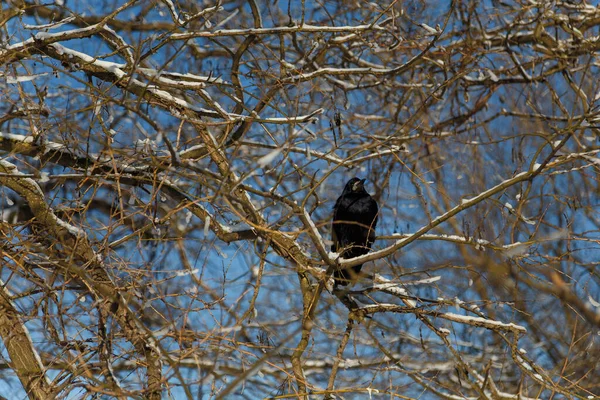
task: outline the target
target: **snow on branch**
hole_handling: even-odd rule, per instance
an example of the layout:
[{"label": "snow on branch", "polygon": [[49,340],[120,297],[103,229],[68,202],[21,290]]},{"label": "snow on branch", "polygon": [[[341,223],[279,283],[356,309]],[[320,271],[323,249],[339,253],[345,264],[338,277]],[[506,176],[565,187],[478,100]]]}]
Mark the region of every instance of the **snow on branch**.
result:
[{"label": "snow on branch", "polygon": [[[529,170],[518,173],[511,178],[505,180],[473,197],[464,199],[457,205],[443,214],[435,218],[414,233],[396,240],[395,243],[383,249],[350,259],[339,259],[340,265],[346,268],[382,258],[391,254],[420,238],[434,228],[463,211],[518,183],[531,179],[540,173],[571,161],[579,155],[575,154],[569,154],[564,156],[558,157],[555,161],[547,163],[543,169],[539,165],[534,163]],[[506,246],[512,246],[523,245],[519,243]]]},{"label": "snow on branch", "polygon": [[500,321],[478,317],[461,315],[453,313],[447,312],[449,313],[440,313],[435,316],[441,318],[451,321],[474,326],[480,327],[484,327],[488,329],[495,330],[504,330],[522,333],[526,333],[527,331],[525,327],[512,323],[505,323]]},{"label": "snow on branch", "polygon": [[[145,356],[148,364],[147,369],[147,380],[149,388],[160,388],[162,377],[160,357],[161,351],[154,337],[148,334],[128,305],[108,274],[100,254],[96,252],[82,230],[58,218],[52,209],[46,202],[43,191],[33,179],[22,176],[15,165],[5,160],[0,160],[0,184],[8,187],[22,197],[26,202],[35,218],[34,224],[38,224],[60,244],[54,250],[62,252],[69,261],[64,263],[60,272],[81,281],[94,297],[105,299],[104,305],[105,311],[113,314],[121,327],[126,338],[130,341],[137,351]],[[118,304],[113,312],[112,304]]]},{"label": "snow on branch", "polygon": [[[214,110],[199,107],[180,97],[174,95],[157,85],[151,85],[132,77],[132,72],[127,64],[105,61],[82,52],[68,48],[56,42],[72,38],[77,38],[103,30],[99,25],[86,28],[52,34],[42,32],[22,42],[8,46],[7,50],[0,51],[0,61],[11,61],[10,57],[19,57],[23,54],[40,52],[67,63],[76,63],[84,70],[101,79],[115,82],[123,88],[139,96],[147,99],[152,103],[170,110],[174,115],[189,119],[189,116],[180,115],[180,111],[191,112],[196,118],[207,117],[218,119],[224,119],[224,107],[211,100]],[[226,113],[226,119],[231,122],[256,122],[278,124],[308,123],[314,120],[316,116],[324,112],[323,108],[319,108],[306,115],[283,117],[262,117],[258,114],[244,115],[233,113]],[[195,90],[203,88],[206,83],[218,83],[214,80],[190,75],[179,75],[187,80],[177,80],[161,77],[164,73],[159,73],[146,68],[138,71],[150,75],[155,83],[161,83],[166,87],[176,87]]]},{"label": "snow on branch", "polygon": [[[149,182],[154,179],[153,175],[148,175],[150,169],[144,166],[134,167],[115,159],[111,159],[90,153],[86,154],[78,154],[63,144],[47,141],[37,145],[32,136],[24,136],[0,131],[0,149],[8,152],[23,154],[39,158],[47,162],[55,162],[60,165],[84,171],[89,177],[100,173],[103,179],[111,180],[116,179],[123,183],[130,181],[134,184],[142,182]],[[210,219],[210,229],[214,231],[218,238],[227,243],[239,240],[247,240],[256,238],[256,233],[250,228],[239,229],[230,227],[219,222],[204,207],[189,199],[176,184],[167,180],[163,186],[164,190],[178,200],[187,203],[190,211],[202,220]],[[66,229],[74,235],[86,235],[79,228],[58,219],[54,222]],[[31,178],[16,171],[16,167],[6,161],[2,161],[6,164],[7,172],[3,174],[11,176],[20,176]],[[33,188],[43,195],[34,179],[30,179]],[[118,245],[120,241],[116,240],[114,245]]]},{"label": "snow on branch", "polygon": [[25,388],[27,388],[32,398],[47,398],[51,397],[52,389],[52,385],[50,380],[46,373],[46,369],[38,353],[33,344],[33,341],[16,304],[11,300],[12,296],[6,286],[5,282],[0,281],[0,307],[2,311],[0,315],[0,333],[5,349],[9,356],[11,361],[11,367]]},{"label": "snow on branch", "polygon": [[329,33],[362,32],[374,30],[384,30],[384,28],[376,24],[369,24],[353,26],[321,26],[305,24],[303,25],[284,26],[265,28],[231,29],[221,29],[210,31],[187,32],[174,34],[169,37],[170,41],[181,40],[187,40],[192,38],[209,37],[242,36],[255,35],[277,35],[287,33]]},{"label": "snow on branch", "polygon": [[366,314],[372,314],[384,312],[403,313],[410,313],[444,319],[449,321],[497,331],[508,331],[519,334],[528,332],[525,327],[512,323],[506,323],[491,319],[480,317],[461,315],[449,312],[441,312],[411,305],[407,307],[394,304],[383,303],[377,304],[363,304],[354,312]]}]

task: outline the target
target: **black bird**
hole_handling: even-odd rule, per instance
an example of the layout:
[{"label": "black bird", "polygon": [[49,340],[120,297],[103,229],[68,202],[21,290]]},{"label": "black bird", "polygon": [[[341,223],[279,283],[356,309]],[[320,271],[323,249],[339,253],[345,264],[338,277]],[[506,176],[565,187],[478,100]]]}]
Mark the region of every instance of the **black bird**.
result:
[{"label": "black bird", "polygon": [[[347,182],[341,195],[335,203],[332,225],[332,243],[331,251],[341,253],[341,258],[348,259],[368,253],[375,238],[375,229],[378,218],[378,206],[376,202],[364,188],[364,180],[354,177]],[[339,269],[335,271],[333,276],[336,285],[341,285],[345,286],[356,280],[363,264],[347,269]]]}]

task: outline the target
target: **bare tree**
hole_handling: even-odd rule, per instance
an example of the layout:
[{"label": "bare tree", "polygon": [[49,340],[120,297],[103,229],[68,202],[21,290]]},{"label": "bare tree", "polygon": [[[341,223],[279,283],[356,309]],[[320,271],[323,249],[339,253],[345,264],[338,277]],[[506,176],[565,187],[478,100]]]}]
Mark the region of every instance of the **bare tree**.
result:
[{"label": "bare tree", "polygon": [[[3,352],[1,395],[37,398],[295,398],[586,399],[600,396],[600,238],[598,158],[600,7],[583,1],[450,1],[325,2],[145,0],[59,1],[7,0],[0,14],[0,163],[1,245],[0,335]],[[368,179],[367,188],[379,204],[377,237],[370,254],[347,260],[330,251],[331,208],[348,180],[355,176]],[[354,287],[332,288],[333,272],[364,263],[363,273]]]}]

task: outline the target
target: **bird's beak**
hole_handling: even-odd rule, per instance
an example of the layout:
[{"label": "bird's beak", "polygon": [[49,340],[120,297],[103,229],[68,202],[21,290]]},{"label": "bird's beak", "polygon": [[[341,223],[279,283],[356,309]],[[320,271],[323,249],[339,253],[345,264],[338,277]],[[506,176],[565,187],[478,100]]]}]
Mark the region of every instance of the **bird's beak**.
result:
[{"label": "bird's beak", "polygon": [[360,190],[364,189],[364,185],[365,179],[361,179],[363,180],[360,180],[355,183],[354,184],[352,190],[355,192],[362,191]]}]

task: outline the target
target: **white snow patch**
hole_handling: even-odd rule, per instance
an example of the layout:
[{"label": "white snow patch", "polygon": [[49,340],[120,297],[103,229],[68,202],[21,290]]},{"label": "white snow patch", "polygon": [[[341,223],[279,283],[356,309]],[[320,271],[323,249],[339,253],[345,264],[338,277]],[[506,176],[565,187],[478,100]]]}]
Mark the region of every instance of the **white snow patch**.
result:
[{"label": "white snow patch", "polygon": [[34,139],[33,136],[27,136],[21,135],[2,132],[0,132],[0,140],[4,139],[16,141],[20,141],[26,143],[33,143]]},{"label": "white snow patch", "polygon": [[369,395],[369,399],[373,398],[372,397],[372,393],[379,394],[379,391],[376,389],[375,389],[368,387],[367,390]]},{"label": "white snow patch", "polygon": [[45,183],[49,182],[49,173],[47,172],[42,172],[40,176],[40,178],[39,182],[41,183]]},{"label": "white snow patch", "polygon": [[[43,363],[37,351],[35,351],[35,347],[33,346],[33,342],[34,343],[28,330],[24,323],[21,324],[21,325],[25,336],[27,341],[30,343],[30,348],[34,349],[33,354],[41,370],[44,371],[43,375],[44,379],[48,385],[51,385],[51,382],[49,378],[45,372],[45,368]],[[4,285],[4,282],[1,283]],[[17,308],[16,306],[13,307]]]},{"label": "white snow patch", "polygon": [[269,153],[262,157],[257,161],[259,167],[263,168],[268,165],[272,163],[275,158],[283,151],[283,148],[278,148]]},{"label": "white snow patch", "polygon": [[524,222],[529,225],[536,225],[536,222],[528,218],[522,216],[522,218],[523,222]]},{"label": "white snow patch", "polygon": [[11,84],[15,84],[21,82],[25,82],[32,81],[40,77],[48,75],[48,73],[43,73],[39,74],[31,75],[19,76],[15,77],[7,76],[7,83]]},{"label": "white snow patch", "polygon": [[415,300],[409,299],[404,299],[405,303],[411,307],[416,308],[417,306],[417,302]]},{"label": "white snow patch", "polygon": [[477,317],[468,316],[456,314],[448,312],[439,315],[439,316],[452,321],[457,322],[477,325],[486,327],[487,328],[501,328],[513,330],[517,330],[522,332],[526,332],[526,328],[516,324],[512,323],[506,323],[499,321]]},{"label": "white snow patch", "polygon": [[490,78],[492,81],[493,82],[498,82],[499,80],[499,78],[495,75],[493,71],[489,70],[488,69],[488,74]]},{"label": "white snow patch", "polygon": [[199,272],[199,269],[195,268],[197,269],[185,270],[177,271],[176,274],[176,276],[180,277],[190,275],[195,274]]},{"label": "white snow patch", "polygon": [[321,244],[324,244],[324,241],[321,235],[313,221],[306,209],[303,210],[305,218],[309,226],[313,233],[318,239]]},{"label": "white snow patch", "polygon": [[[76,19],[74,18],[76,17],[72,16],[59,21],[48,24],[33,25],[25,24],[22,26],[26,29],[32,30],[45,29],[55,29]],[[58,1],[64,2],[64,0],[55,0]]]},{"label": "white snow patch", "polygon": [[515,243],[508,245],[505,246],[505,255],[509,257],[525,254],[526,250],[527,250],[528,246],[520,242],[515,242]]},{"label": "white snow patch", "polygon": [[420,26],[426,30],[431,34],[436,35],[438,34],[438,31],[434,28],[433,28],[428,25],[424,23],[421,23]]},{"label": "white snow patch", "polygon": [[54,217],[57,224],[58,225],[65,229],[72,235],[78,237],[86,237],[85,232],[81,229],[64,221],[59,218],[55,216]]},{"label": "white snow patch", "polygon": [[204,228],[203,232],[205,237],[207,237],[209,233],[210,225],[210,219],[211,219],[209,215],[206,215],[204,223]]},{"label": "white snow patch", "polygon": [[431,277],[422,279],[414,281],[403,282],[403,285],[406,286],[416,285],[427,284],[439,281],[441,278],[441,276],[433,276]]}]

